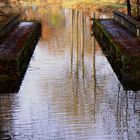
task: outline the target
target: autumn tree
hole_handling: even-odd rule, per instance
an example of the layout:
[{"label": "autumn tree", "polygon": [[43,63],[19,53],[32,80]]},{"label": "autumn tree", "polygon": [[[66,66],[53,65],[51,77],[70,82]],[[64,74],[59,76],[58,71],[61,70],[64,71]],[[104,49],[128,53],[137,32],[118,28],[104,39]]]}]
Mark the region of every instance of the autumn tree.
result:
[{"label": "autumn tree", "polygon": [[13,10],[10,5],[10,0],[0,0],[0,15],[9,15]]}]

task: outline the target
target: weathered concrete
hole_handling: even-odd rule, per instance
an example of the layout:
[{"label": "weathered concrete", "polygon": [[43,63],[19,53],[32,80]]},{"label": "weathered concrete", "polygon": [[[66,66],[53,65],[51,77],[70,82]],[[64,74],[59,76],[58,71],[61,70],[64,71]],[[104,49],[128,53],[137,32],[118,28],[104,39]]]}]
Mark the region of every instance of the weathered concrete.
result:
[{"label": "weathered concrete", "polygon": [[140,37],[140,23],[138,22],[133,18],[125,14],[118,11],[114,11],[113,14],[115,21],[117,21],[117,22],[125,27],[135,35],[139,37]]},{"label": "weathered concrete", "polygon": [[1,22],[0,31],[0,92],[13,92],[17,90],[18,90],[18,88],[26,70],[31,57],[35,48],[35,46],[38,41],[39,37],[41,33],[41,25],[40,23],[36,21],[32,22],[20,22],[19,19],[19,15],[13,15],[6,18],[6,22]]},{"label": "weathered concrete", "polygon": [[40,33],[40,24],[37,22],[20,22],[9,34],[5,39],[0,45],[0,82],[15,81],[19,80],[25,71],[27,67],[29,61],[31,57],[35,47],[36,42],[37,43]]},{"label": "weathered concrete", "polygon": [[8,15],[10,16],[4,15],[0,15],[1,19],[0,24],[0,41],[3,39],[1,38],[7,35],[5,34],[8,34],[11,29],[19,23],[19,17],[21,17],[17,14],[12,14],[14,15]]},{"label": "weathered concrete", "polygon": [[122,83],[125,89],[130,89],[135,90],[139,89],[140,81],[140,50],[139,46],[140,44],[140,40],[138,39],[125,28],[116,23],[114,20],[94,20],[94,26],[93,28],[94,34],[96,38],[101,46],[103,51],[106,55],[112,67],[116,73],[119,79]]}]

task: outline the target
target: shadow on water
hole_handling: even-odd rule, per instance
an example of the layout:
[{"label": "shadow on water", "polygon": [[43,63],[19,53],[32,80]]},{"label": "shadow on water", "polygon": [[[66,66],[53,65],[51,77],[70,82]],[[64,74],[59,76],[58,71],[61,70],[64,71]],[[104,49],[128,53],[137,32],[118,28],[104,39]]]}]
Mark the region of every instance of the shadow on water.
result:
[{"label": "shadow on water", "polygon": [[9,82],[4,82],[0,83],[0,94],[3,93],[14,93],[18,92],[19,89],[21,84],[21,81],[13,81]]},{"label": "shadow on water", "polygon": [[38,7],[34,12],[33,9],[26,9],[23,18],[32,19],[40,19],[42,23],[42,37],[37,45],[24,78],[17,94],[0,94],[0,139],[26,139],[67,140],[99,140],[103,139],[112,140],[139,140],[140,136],[140,92],[124,91],[121,85],[109,64],[105,56],[102,52],[95,38],[90,36],[90,28],[91,24],[89,20],[93,14],[86,13],[70,9],[62,9],[50,8],[42,10]]},{"label": "shadow on water", "polygon": [[[136,91],[140,90],[140,79],[138,75],[137,74],[139,73],[139,69],[136,69],[130,73],[126,71],[126,70],[123,66],[122,68],[123,62],[123,60],[118,61],[114,61],[112,56],[109,55],[111,54],[106,51],[104,51],[105,54],[112,68],[116,74],[124,89],[125,90],[129,90]],[[140,65],[138,64],[140,63],[136,64],[136,65]]]}]

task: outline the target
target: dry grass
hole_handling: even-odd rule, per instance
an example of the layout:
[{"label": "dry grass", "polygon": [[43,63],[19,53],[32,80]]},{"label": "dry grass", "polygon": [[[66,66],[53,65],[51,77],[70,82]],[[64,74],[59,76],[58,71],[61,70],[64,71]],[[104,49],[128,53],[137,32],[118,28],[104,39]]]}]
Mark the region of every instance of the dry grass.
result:
[{"label": "dry grass", "polygon": [[124,12],[126,12],[126,6],[124,5],[115,4],[111,3],[105,3],[97,2],[93,2],[93,0],[87,0],[89,1],[85,0],[72,0],[70,1],[63,1],[62,5],[65,7],[73,8],[76,9],[86,11],[94,11],[92,12],[96,11],[108,13],[115,11],[113,10],[118,10]]}]

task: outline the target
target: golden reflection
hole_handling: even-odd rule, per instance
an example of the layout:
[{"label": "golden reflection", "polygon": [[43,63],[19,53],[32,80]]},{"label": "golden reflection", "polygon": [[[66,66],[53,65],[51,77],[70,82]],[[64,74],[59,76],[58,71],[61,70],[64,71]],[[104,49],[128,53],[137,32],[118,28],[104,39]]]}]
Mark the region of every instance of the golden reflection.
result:
[{"label": "golden reflection", "polygon": [[[46,8],[34,6],[31,8],[24,8],[25,12],[22,11],[23,15],[22,13],[22,18],[26,20],[39,20],[41,22],[42,26],[42,39],[47,39],[49,41],[53,35],[54,34],[58,31],[56,31],[56,26],[64,26],[65,22],[66,21],[60,23],[60,21],[65,20],[64,18],[64,14],[61,10],[61,7],[50,7]],[[51,15],[51,19],[50,16],[50,10],[52,14]]]},{"label": "golden reflection", "polygon": [[[78,11],[63,9],[53,10],[53,8],[44,9],[44,12],[38,13],[39,6],[33,11],[27,8],[22,17],[28,19],[40,19],[43,26],[42,31],[42,37],[37,45],[31,61],[21,86],[19,93],[7,95],[3,99],[3,95],[0,95],[0,139],[2,135],[6,139],[12,139],[5,134],[12,134],[13,139],[48,139],[59,140],[57,139],[80,140],[84,139],[95,140],[103,139],[112,140],[122,140],[134,138],[139,139],[139,114],[140,106],[139,102],[140,98],[140,92],[135,93],[131,91],[127,92],[123,90],[106,58],[103,54],[99,46],[93,37],[90,36],[90,25],[89,18],[91,13],[86,13]],[[9,120],[6,123],[5,120]]]}]

